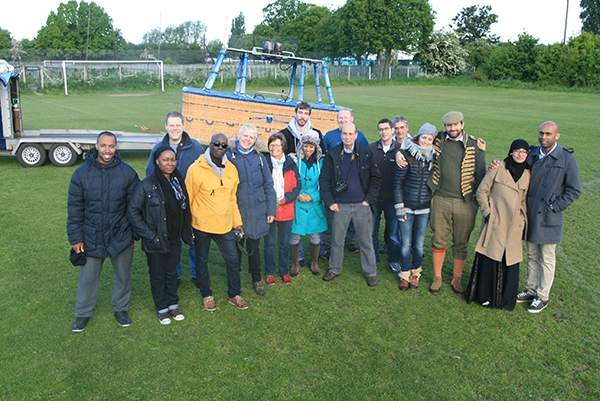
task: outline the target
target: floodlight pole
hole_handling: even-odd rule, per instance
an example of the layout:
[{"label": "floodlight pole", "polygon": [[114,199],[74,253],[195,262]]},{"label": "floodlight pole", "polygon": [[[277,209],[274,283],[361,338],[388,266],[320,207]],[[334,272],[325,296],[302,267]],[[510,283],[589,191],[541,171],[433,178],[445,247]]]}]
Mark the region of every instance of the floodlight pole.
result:
[{"label": "floodlight pole", "polygon": [[565,44],[566,43],[567,27],[568,14],[569,6],[569,0],[567,0],[566,12],[565,21],[564,33],[563,40],[563,44]]}]

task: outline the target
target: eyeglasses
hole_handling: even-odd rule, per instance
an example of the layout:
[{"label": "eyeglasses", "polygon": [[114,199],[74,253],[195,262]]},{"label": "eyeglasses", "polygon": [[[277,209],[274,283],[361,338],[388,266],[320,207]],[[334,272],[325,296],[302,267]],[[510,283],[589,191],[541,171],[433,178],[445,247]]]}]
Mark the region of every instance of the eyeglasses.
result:
[{"label": "eyeglasses", "polygon": [[220,147],[224,149],[227,149],[228,147],[228,143],[221,143],[217,141],[212,142],[210,143],[215,147]]},{"label": "eyeglasses", "polygon": [[519,150],[514,150],[513,153],[519,155],[526,155],[528,154],[528,150],[522,149],[517,149]]}]

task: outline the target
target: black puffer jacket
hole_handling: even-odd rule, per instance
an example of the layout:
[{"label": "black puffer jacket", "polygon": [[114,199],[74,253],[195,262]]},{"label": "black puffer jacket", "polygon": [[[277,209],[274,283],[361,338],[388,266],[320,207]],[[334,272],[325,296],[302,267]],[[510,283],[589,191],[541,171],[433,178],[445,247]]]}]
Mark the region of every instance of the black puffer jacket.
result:
[{"label": "black puffer jacket", "polygon": [[431,172],[429,162],[415,159],[409,152],[403,151],[404,156],[409,164],[403,168],[396,166],[393,185],[395,204],[403,204],[403,207],[418,210],[430,208],[432,193],[427,184]]},{"label": "black puffer jacket", "polygon": [[131,226],[127,218],[127,206],[139,182],[138,176],[134,169],[123,161],[117,151],[112,163],[106,165],[99,163],[96,159],[98,150],[92,149],[87,153],[86,162],[73,173],[69,187],[68,198],[68,214],[66,230],[70,244],[83,243],[87,256],[97,258],[116,257],[127,247],[133,245],[133,234]]},{"label": "black puffer jacket", "polygon": [[[170,252],[166,214],[164,203],[164,193],[153,173],[142,181],[136,190],[129,204],[127,215],[135,233],[142,238],[142,248],[145,253],[166,253]],[[183,223],[186,220],[191,222],[190,210],[188,206],[183,212],[189,214],[187,219],[182,218],[182,223],[181,238],[187,245],[193,245],[193,236],[191,223],[187,225]]]}]

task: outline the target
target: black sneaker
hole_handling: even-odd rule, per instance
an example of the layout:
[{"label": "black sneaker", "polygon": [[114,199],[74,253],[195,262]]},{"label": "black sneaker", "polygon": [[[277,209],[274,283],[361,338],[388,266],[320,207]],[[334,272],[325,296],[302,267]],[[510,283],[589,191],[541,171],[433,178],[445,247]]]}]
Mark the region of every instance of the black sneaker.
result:
[{"label": "black sneaker", "polygon": [[517,301],[518,303],[531,302],[535,299],[535,296],[530,294],[526,291],[523,291],[518,294],[517,295]]},{"label": "black sneaker", "polygon": [[127,327],[131,325],[131,320],[128,316],[127,312],[125,311],[120,311],[118,312],[114,312],[114,315],[119,324],[123,327]]},{"label": "black sneaker", "polygon": [[547,307],[548,301],[544,301],[539,298],[535,298],[529,307],[527,312],[534,313],[538,313],[540,312]]},{"label": "black sneaker", "polygon": [[76,321],[74,323],[72,327],[72,332],[79,333],[77,332],[82,332],[85,328],[90,318],[91,317],[76,317]]}]

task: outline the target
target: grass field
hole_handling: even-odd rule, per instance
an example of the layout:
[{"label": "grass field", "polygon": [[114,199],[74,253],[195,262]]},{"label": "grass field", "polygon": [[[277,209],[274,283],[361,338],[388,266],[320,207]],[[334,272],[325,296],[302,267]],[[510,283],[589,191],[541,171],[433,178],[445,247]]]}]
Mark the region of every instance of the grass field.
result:
[{"label": "grass field", "polygon": [[[367,288],[357,256],[346,253],[342,276],[328,284],[303,269],[292,286],[270,286],[265,297],[255,296],[244,260],[241,289],[251,308],[242,312],[227,304],[224,266],[220,255],[212,249],[210,270],[218,310],[214,313],[204,312],[200,294],[185,271],[178,296],[186,320],[162,327],[157,321],[151,296],[145,256],[137,244],[132,272],[131,328],[119,327],[109,307],[114,275],[108,260],[103,271],[98,306],[84,333],[72,334],[71,329],[79,271],[68,263],[69,246],[65,232],[67,187],[74,168],[58,168],[51,165],[30,169],[22,168],[15,158],[0,158],[0,170],[3,183],[0,193],[0,311],[1,400],[99,399],[340,400],[579,400],[600,398],[600,284],[596,218],[600,195],[600,158],[597,151],[600,96],[593,94],[471,87],[409,86],[334,87],[336,103],[353,108],[358,128],[374,141],[378,119],[403,113],[409,120],[413,134],[425,121],[440,126],[442,114],[454,109],[465,113],[465,131],[486,139],[488,160],[504,157],[512,140],[521,137],[535,144],[539,123],[549,119],[559,122],[562,146],[575,148],[583,185],[583,197],[566,211],[564,241],[557,249],[557,273],[548,308],[538,316],[528,313],[521,303],[512,313],[467,304],[448,287],[452,267],[444,267],[445,286],[437,297],[426,291],[432,277],[430,250],[426,253],[421,289],[399,292],[397,276],[382,262],[379,266],[379,286]],[[146,96],[111,96],[107,94],[22,96],[24,129],[59,128],[113,129],[135,132],[135,124],[162,129],[165,113],[182,108],[180,88],[161,93],[148,92]],[[142,175],[149,155],[145,152],[126,152],[122,157]],[[464,283],[467,279],[478,229],[472,235]],[[521,277],[524,284],[525,269],[522,265]]]}]

